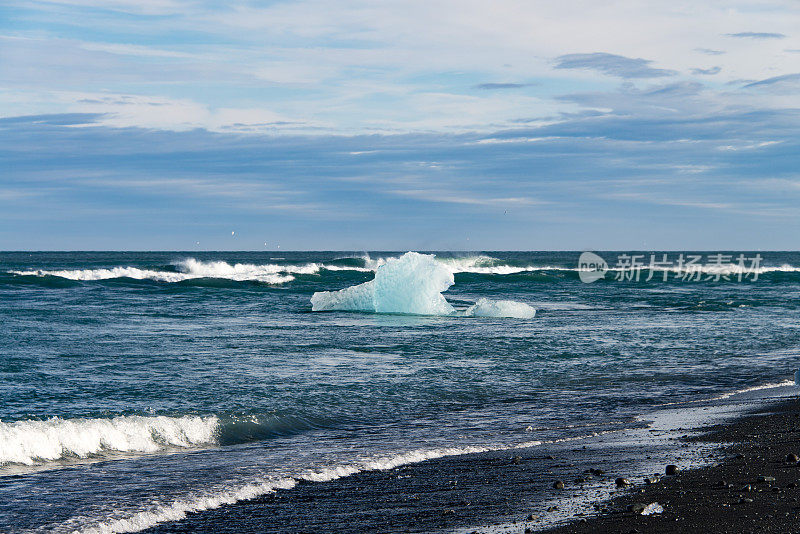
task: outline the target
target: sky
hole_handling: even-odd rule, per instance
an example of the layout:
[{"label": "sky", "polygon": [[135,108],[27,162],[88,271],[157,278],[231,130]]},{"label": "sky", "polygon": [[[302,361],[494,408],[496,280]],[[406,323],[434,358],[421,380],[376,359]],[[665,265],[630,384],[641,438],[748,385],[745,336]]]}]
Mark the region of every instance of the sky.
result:
[{"label": "sky", "polygon": [[0,6],[0,250],[546,250],[797,250],[800,224],[800,11],[797,1],[591,1],[444,0],[211,2],[200,0],[5,0]]}]

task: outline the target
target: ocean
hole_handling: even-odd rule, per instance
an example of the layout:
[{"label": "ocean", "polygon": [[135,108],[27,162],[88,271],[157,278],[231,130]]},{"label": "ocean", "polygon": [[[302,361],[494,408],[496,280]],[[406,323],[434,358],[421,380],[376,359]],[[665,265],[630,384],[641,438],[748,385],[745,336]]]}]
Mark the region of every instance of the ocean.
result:
[{"label": "ocean", "polygon": [[[650,415],[670,407],[723,398],[736,391],[791,384],[800,359],[800,252],[597,252],[611,270],[588,284],[577,252],[437,252],[418,255],[399,252],[4,252],[0,259],[0,532],[133,532],[162,527],[185,517],[280,492],[290,495],[302,484],[323,484],[368,471],[393,469],[425,460],[479,452],[521,450],[556,443],[576,443],[617,432],[648,428]],[[639,256],[646,267],[625,271],[625,260]],[[687,268],[681,259],[701,257]],[[652,256],[662,267],[647,268]]]}]

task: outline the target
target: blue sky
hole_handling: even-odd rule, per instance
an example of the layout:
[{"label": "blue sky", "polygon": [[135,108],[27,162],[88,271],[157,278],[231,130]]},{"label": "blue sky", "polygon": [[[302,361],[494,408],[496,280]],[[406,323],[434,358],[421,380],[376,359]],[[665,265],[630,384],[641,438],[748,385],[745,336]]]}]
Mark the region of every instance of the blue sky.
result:
[{"label": "blue sky", "polygon": [[8,0],[0,8],[0,249],[168,249],[172,250],[363,249],[797,249],[800,221],[800,15],[796,2],[531,2],[527,1],[245,2],[208,2],[189,0]]}]

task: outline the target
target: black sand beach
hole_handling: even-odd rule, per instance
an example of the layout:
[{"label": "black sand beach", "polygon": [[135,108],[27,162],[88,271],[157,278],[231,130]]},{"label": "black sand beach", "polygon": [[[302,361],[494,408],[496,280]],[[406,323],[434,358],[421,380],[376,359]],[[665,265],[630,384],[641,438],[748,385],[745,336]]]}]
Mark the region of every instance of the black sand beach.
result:
[{"label": "black sand beach", "polygon": [[[800,465],[796,462],[800,452],[800,401],[793,399],[741,419],[732,424],[712,428],[708,434],[698,439],[725,444],[718,465],[679,473],[675,476],[661,478],[659,482],[650,486],[638,484],[631,492],[608,503],[605,512],[586,523],[575,523],[548,531],[549,534],[571,534],[605,532],[614,533],[664,533],[687,532],[728,533],[779,533],[800,532]],[[665,510],[662,514],[643,516],[630,510],[653,502],[659,502]]]},{"label": "black sand beach", "polygon": [[[543,530],[545,518],[560,517],[566,524],[547,531],[553,534],[604,532],[720,532],[791,532],[800,529],[800,465],[786,461],[787,454],[800,454],[800,400],[786,399],[730,424],[709,428],[707,433],[666,450],[649,451],[652,461],[662,466],[657,481],[648,485],[641,474],[634,476],[626,460],[640,452],[622,447],[602,447],[602,440],[571,448],[549,445],[517,450],[446,457],[385,471],[364,472],[327,483],[309,483],[265,497],[188,516],[184,521],[162,525],[147,532],[422,532],[454,531],[465,532],[519,532]],[[664,470],[686,448],[714,446],[712,465],[664,477]],[[643,516],[635,510],[656,501],[663,507],[663,513]],[[616,478],[629,477],[632,485],[616,490]],[[554,480],[563,480],[565,489],[553,489]],[[611,500],[604,500],[610,490],[614,495]]]}]

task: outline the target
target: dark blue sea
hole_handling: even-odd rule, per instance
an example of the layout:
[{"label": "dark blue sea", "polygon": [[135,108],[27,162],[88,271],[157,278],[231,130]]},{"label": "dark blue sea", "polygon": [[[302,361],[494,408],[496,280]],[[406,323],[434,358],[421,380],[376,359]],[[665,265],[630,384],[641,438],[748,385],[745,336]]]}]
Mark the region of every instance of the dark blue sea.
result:
[{"label": "dark blue sea", "polygon": [[[0,532],[135,532],[182,519],[190,512],[211,510],[275,492],[292,492],[298,482],[322,484],[368,470],[393,468],[432,458],[574,440],[646,424],[647,415],[662,408],[723,396],[738,390],[790,383],[800,363],[800,253],[734,251],[722,252],[598,252],[611,268],[601,279],[585,284],[578,266],[579,252],[437,252],[434,257],[390,252],[14,252],[0,253]],[[625,258],[639,256],[645,267],[625,272]],[[662,263],[650,270],[651,255]]]}]

